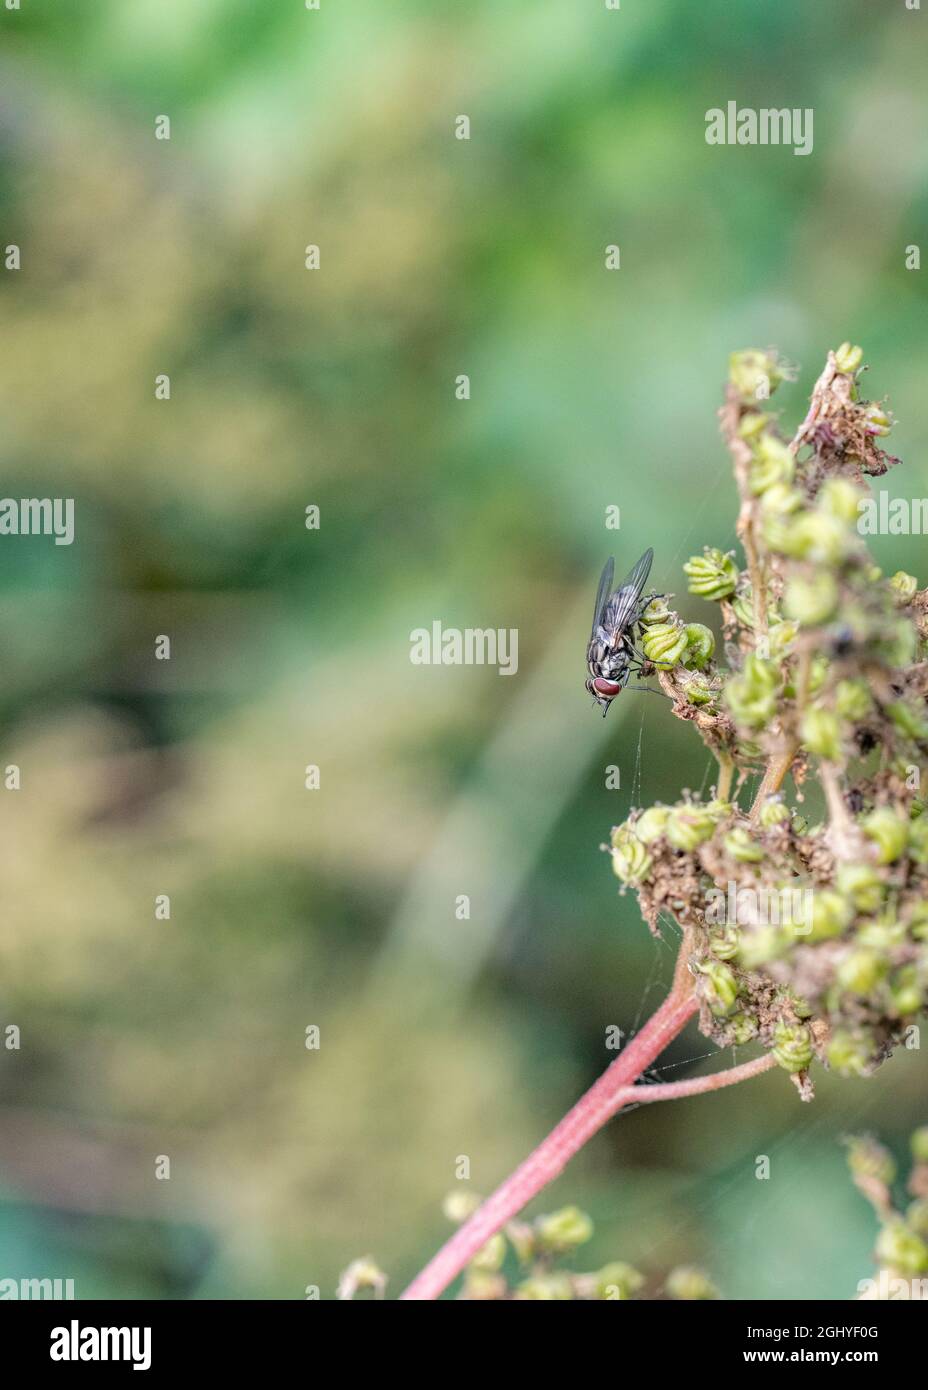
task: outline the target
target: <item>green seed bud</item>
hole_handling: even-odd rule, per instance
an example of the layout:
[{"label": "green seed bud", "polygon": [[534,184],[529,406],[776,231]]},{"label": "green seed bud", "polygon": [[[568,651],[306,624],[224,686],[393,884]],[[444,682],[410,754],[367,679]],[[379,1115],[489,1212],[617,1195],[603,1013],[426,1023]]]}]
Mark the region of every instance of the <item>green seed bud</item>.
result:
[{"label": "green seed bud", "polygon": [[906,942],[906,929],[903,923],[890,916],[884,916],[873,920],[859,924],[855,937],[856,944],[868,947],[885,954]]},{"label": "green seed bud", "polygon": [[928,1163],[928,1125],[916,1129],[911,1136],[910,1145],[913,1158],[918,1163]]},{"label": "green seed bud", "polygon": [[907,617],[900,617],[898,621],[887,625],[880,634],[879,645],[887,663],[892,666],[905,667],[912,665],[916,658],[918,643],[918,636],[912,623]]},{"label": "green seed bud", "polygon": [[836,878],[838,891],[849,897],[857,910],[865,913],[878,911],[883,900],[884,884],[876,869],[868,865],[862,864],[843,863],[838,866]]},{"label": "green seed bud", "polygon": [[840,565],[855,547],[854,534],[850,527],[839,517],[823,509],[819,509],[801,518],[794,530],[794,549],[788,552],[797,557],[830,567]]},{"label": "green seed bud", "polygon": [[870,403],[864,412],[867,432],[875,436],[885,436],[889,434],[893,426],[893,417],[879,405],[875,403]]},{"label": "green seed bud", "polygon": [[739,991],[738,980],[731,968],[723,962],[708,958],[696,964],[696,968],[703,977],[700,991],[710,1010],[716,1016],[723,1017],[732,1011],[737,1000]]},{"label": "green seed bud", "polygon": [[888,989],[891,1011],[895,1016],[904,1017],[918,1013],[923,1006],[925,999],[924,981],[921,972],[916,964],[906,964],[896,971],[890,980]]},{"label": "green seed bud", "polygon": [[872,1069],[874,1058],[874,1046],[872,1038],[864,1031],[853,1032],[839,1029],[833,1033],[826,1050],[826,1056],[829,1067],[841,1075],[848,1076],[867,1076]]},{"label": "green seed bud", "polygon": [[857,679],[846,679],[838,682],[835,689],[835,710],[840,719],[857,723],[867,718],[873,710],[873,703],[865,681]]},{"label": "green seed bud", "polygon": [[612,849],[612,864],[614,873],[625,883],[631,885],[638,884],[648,877],[653,865],[653,861],[645,846],[632,835]]},{"label": "green seed bud", "polygon": [[689,703],[698,706],[704,706],[712,703],[715,697],[716,692],[710,679],[700,672],[691,672],[681,683],[686,698]]},{"label": "green seed bud", "polygon": [[702,1301],[719,1299],[718,1291],[706,1274],[700,1269],[690,1266],[680,1266],[670,1272],[665,1283],[665,1289],[670,1298],[681,1301]]},{"label": "green seed bud", "polygon": [[828,676],[830,665],[826,658],[816,655],[811,661],[808,688],[808,693],[812,696],[817,695],[822,689]]},{"label": "green seed bud", "polygon": [[928,724],[918,710],[906,702],[899,701],[886,705],[886,710],[895,726],[905,735],[909,738],[916,741],[923,741],[928,740]]},{"label": "green seed bud", "polygon": [[742,931],[737,960],[743,969],[750,971],[759,969],[784,955],[789,948],[790,943],[789,938],[782,928],[771,924],[767,924],[748,931]]},{"label": "green seed bud", "polygon": [[909,834],[909,822],[887,807],[876,808],[862,820],[864,833],[878,848],[878,863],[883,864],[895,863],[905,852]]},{"label": "green seed bud", "polygon": [[847,374],[854,374],[861,365],[864,350],[858,345],[852,345],[848,342],[844,342],[835,352],[835,363],[838,371]]},{"label": "green seed bud", "polygon": [[635,820],[633,830],[638,840],[645,844],[650,844],[664,834],[668,819],[670,815],[670,808],[663,806],[654,806],[646,810]]},{"label": "green seed bud", "polygon": [[841,731],[839,719],[834,713],[821,707],[814,706],[806,712],[801,722],[800,730],[803,741],[809,751],[828,761],[838,761],[841,756]]},{"label": "green seed bud", "polygon": [[773,717],[776,710],[776,692],[778,681],[778,672],[774,664],[750,654],[745,659],[741,672],[728,680],[724,689],[724,698],[736,722],[753,729],[764,727]]},{"label": "green seed bud", "polygon": [[886,962],[878,953],[870,949],[861,948],[852,950],[839,962],[836,973],[838,984],[849,993],[859,996],[868,996],[886,974]]},{"label": "green seed bud", "polygon": [[807,942],[814,943],[840,936],[849,925],[854,915],[851,903],[838,892],[828,889],[818,889],[813,892],[812,899],[811,930],[803,937]]},{"label": "green seed bud", "polygon": [[788,653],[799,632],[799,626],[794,620],[779,622],[770,628],[768,636],[769,653],[772,660],[778,661]]},{"label": "green seed bud", "polygon": [[598,1300],[613,1301],[629,1301],[644,1283],[644,1276],[632,1266],[624,1262],[616,1261],[606,1265],[593,1276],[594,1297]]},{"label": "green seed bud", "polygon": [[847,1138],[847,1155],[849,1169],[853,1178],[866,1183],[875,1181],[887,1187],[892,1184],[896,1176],[896,1167],[895,1162],[889,1150],[870,1135],[860,1135]]},{"label": "green seed bud", "polygon": [[813,1053],[811,1032],[805,1024],[794,1024],[782,1019],[775,1025],[773,1054],[780,1066],[792,1074],[807,1070],[812,1060]]},{"label": "green seed bud", "polygon": [[593,1225],[590,1217],[575,1206],[569,1206],[551,1214],[539,1217],[535,1223],[538,1245],[541,1250],[553,1253],[564,1253],[574,1250],[590,1239],[593,1233]]},{"label": "green seed bud", "polygon": [[701,671],[708,666],[712,659],[715,649],[715,639],[711,629],[699,623],[686,624],[685,630],[686,638],[686,648],[682,659],[684,667]]},{"label": "green seed bud", "polygon": [[915,863],[921,865],[928,863],[928,818],[922,816],[908,824],[908,856]]},{"label": "green seed bud", "polygon": [[690,593],[714,601],[719,601],[729,597],[735,592],[740,570],[732,557],[715,548],[705,548],[703,556],[693,556],[683,566],[684,573],[688,576],[688,588]]},{"label": "green seed bud", "polygon": [[660,597],[651,601],[644,610],[640,619],[641,624],[646,627],[670,622],[675,623],[677,616],[669,607],[666,598]]},{"label": "green seed bud", "polygon": [[678,627],[670,623],[657,623],[645,629],[642,638],[642,649],[646,657],[660,670],[670,670],[679,663],[687,647],[687,637],[686,630],[682,625]]},{"label": "green seed bud", "polygon": [[805,559],[831,566],[839,564],[846,556],[850,547],[852,538],[847,526],[840,519],[822,510],[803,512],[794,519],[779,546],[783,553],[798,559]]},{"label": "green seed bud", "polygon": [[753,630],[755,618],[752,593],[750,585],[732,600],[732,607],[739,624],[743,627]]},{"label": "green seed bud", "polygon": [[617,826],[613,827],[610,837],[610,843],[613,848],[620,848],[626,846],[629,842],[638,838],[636,834],[631,821],[626,821]]},{"label": "green seed bud", "polygon": [[728,1021],[728,1036],[732,1046],[743,1046],[754,1039],[758,1032],[758,1024],[752,1016],[744,1012],[740,1012],[733,1015]]},{"label": "green seed bud", "polygon": [[900,570],[895,573],[888,582],[893,592],[894,600],[899,606],[906,606],[911,603],[918,589],[917,581],[915,577]]},{"label": "green seed bud", "polygon": [[738,437],[747,440],[753,440],[763,432],[770,418],[767,414],[750,411],[743,415],[738,427]]},{"label": "green seed bud", "polygon": [[784,554],[788,553],[793,522],[789,515],[775,512],[763,512],[761,519],[761,530],[764,542],[770,551]]},{"label": "green seed bud", "polygon": [[759,813],[759,824],[764,828],[772,828],[778,825],[788,823],[790,819],[790,811],[778,797],[771,797],[766,799]]},{"label": "green seed bud", "polygon": [[495,1233],[477,1253],[471,1263],[472,1268],[485,1273],[493,1273],[500,1269],[504,1261],[506,1253],[506,1239],[499,1233]]},{"label": "green seed bud", "polygon": [[730,380],[744,401],[751,402],[768,399],[784,378],[783,368],[774,354],[753,349],[732,353],[729,359],[729,370]]},{"label": "green seed bud", "polygon": [[723,844],[726,852],[737,861],[743,863],[761,862],[765,856],[764,847],[753,840],[749,831],[743,827],[736,827],[724,836]]},{"label": "green seed bud", "polygon": [[448,1193],[442,1201],[442,1210],[447,1220],[456,1225],[461,1224],[469,1218],[480,1205],[482,1199],[476,1194],[464,1189],[458,1189]]},{"label": "green seed bud", "polygon": [[524,1281],[517,1286],[514,1295],[515,1301],[569,1301],[574,1299],[573,1286],[568,1275],[561,1272],[553,1272],[534,1277]]},{"label": "green seed bud", "polygon": [[856,526],[860,513],[860,503],[867,493],[846,479],[830,478],[823,485],[817,500],[819,510],[830,515],[851,526]]},{"label": "green seed bud", "polygon": [[791,822],[793,833],[799,836],[805,835],[808,830],[808,818],[797,812],[793,814]]},{"label": "green seed bud", "polygon": [[905,1218],[906,1225],[916,1234],[924,1239],[928,1237],[928,1197],[924,1197],[912,1202],[907,1208]]},{"label": "green seed bud", "polygon": [[733,813],[734,807],[732,802],[716,799],[714,799],[705,804],[705,810],[707,814],[711,816],[716,823],[719,823],[727,818]]},{"label": "green seed bud", "polygon": [[801,508],[803,501],[803,496],[800,490],[786,483],[780,483],[772,486],[766,490],[761,500],[762,514],[766,517],[770,516],[785,517],[793,515]]},{"label": "green seed bud", "polygon": [[738,952],[740,944],[740,934],[735,926],[727,925],[713,928],[709,934],[709,947],[713,955],[721,961],[727,961],[735,957]]},{"label": "green seed bud", "polygon": [[795,461],[789,447],[769,432],[763,434],[757,441],[749,472],[749,483],[751,491],[756,495],[762,494],[775,485],[788,485],[792,483],[795,471]]},{"label": "green seed bud", "polygon": [[685,805],[673,809],[667,822],[666,835],[669,842],[674,848],[688,852],[694,850],[698,845],[711,837],[715,827],[714,819],[703,806],[691,805]]},{"label": "green seed bud", "polygon": [[342,1301],[352,1301],[361,1290],[371,1290],[375,1299],[383,1299],[387,1281],[387,1277],[370,1255],[355,1259],[341,1274],[338,1285],[337,1298]]},{"label": "green seed bud", "polygon": [[913,940],[921,942],[928,941],[928,903],[921,901],[916,904],[911,916],[908,928]]},{"label": "green seed bud", "polygon": [[900,1218],[888,1222],[882,1229],[876,1243],[875,1252],[878,1262],[903,1275],[918,1275],[928,1271],[928,1244]]},{"label": "green seed bud", "polygon": [[464,1283],[460,1297],[465,1301],[501,1301],[508,1296],[508,1286],[505,1278],[500,1273],[483,1271],[471,1265],[465,1272]]},{"label": "green seed bud", "polygon": [[812,1015],[813,1010],[806,1000],[800,996],[788,990],[787,993],[794,1011],[798,1018],[804,1021],[809,1019]]},{"label": "green seed bud", "polygon": [[788,581],[784,598],[784,608],[788,615],[804,626],[816,626],[825,622],[832,616],[838,601],[838,587],[835,578],[826,571],[822,571],[813,578],[794,576]]}]

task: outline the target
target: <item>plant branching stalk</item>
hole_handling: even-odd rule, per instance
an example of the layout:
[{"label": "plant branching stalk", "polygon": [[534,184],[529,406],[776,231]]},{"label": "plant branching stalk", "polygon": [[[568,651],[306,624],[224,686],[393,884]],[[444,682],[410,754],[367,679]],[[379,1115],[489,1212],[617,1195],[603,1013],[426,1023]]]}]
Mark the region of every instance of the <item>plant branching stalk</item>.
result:
[{"label": "plant branching stalk", "polygon": [[829,845],[839,862],[868,862],[871,858],[871,852],[847,805],[838,770],[824,759],[819,765],[820,778],[825,795],[829,821],[828,839]]},{"label": "plant branching stalk", "polygon": [[685,1026],[699,1006],[688,980],[686,992],[677,983],[662,1005],[603,1074],[534,1151],[450,1238],[401,1295],[404,1300],[435,1300],[492,1237],[507,1222],[559,1174],[570,1160],[627,1101],[628,1089]]},{"label": "plant branching stalk", "polygon": [[751,820],[756,822],[766,799],[779,791],[801,747],[800,726],[807,698],[811,671],[812,651],[806,647],[799,655],[796,682],[796,705],[794,718],[795,728],[788,736],[783,750],[770,759],[750,813]]},{"label": "plant branching stalk", "polygon": [[729,799],[735,763],[733,759],[720,750],[717,754],[719,766],[719,775],[716,790],[716,796],[718,800],[725,801]]},{"label": "plant branching stalk", "polygon": [[633,1084],[696,1012],[698,1005],[693,992],[684,992],[678,983],[660,1008],[616,1060],[521,1166],[494,1192],[444,1246],[401,1295],[402,1300],[435,1300],[496,1232],[562,1171],[568,1161],[604,1124],[624,1107],[704,1094],[753,1078],[777,1064],[770,1054],[712,1075],[673,1082],[642,1085]]},{"label": "plant branching stalk", "polygon": [[635,1085],[627,1088],[623,1105],[639,1104],[683,1098],[707,1093],[734,1085],[770,1070],[778,1064],[773,1054],[767,1053],[749,1062],[704,1076],[672,1082],[657,1083],[652,1085]]},{"label": "plant branching stalk", "polygon": [[806,416],[789,445],[790,450],[795,457],[803,445],[809,441],[829,392],[836,377],[837,367],[834,353],[829,351],[825,367],[813,389],[809,408]]}]

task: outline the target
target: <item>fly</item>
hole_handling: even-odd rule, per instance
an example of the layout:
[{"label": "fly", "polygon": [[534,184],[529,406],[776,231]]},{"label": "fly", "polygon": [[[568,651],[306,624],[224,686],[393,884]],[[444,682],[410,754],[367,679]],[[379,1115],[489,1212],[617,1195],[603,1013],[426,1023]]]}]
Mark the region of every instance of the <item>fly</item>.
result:
[{"label": "fly", "polygon": [[608,558],[601,575],[594,610],[592,628],[587,650],[587,662],[590,675],[585,684],[587,690],[602,708],[604,717],[611,703],[625,688],[633,670],[641,671],[645,659],[634,644],[635,631],[650,598],[642,602],[642,596],[653,561],[653,549],[648,548],[619,587],[613,589],[614,559]]}]

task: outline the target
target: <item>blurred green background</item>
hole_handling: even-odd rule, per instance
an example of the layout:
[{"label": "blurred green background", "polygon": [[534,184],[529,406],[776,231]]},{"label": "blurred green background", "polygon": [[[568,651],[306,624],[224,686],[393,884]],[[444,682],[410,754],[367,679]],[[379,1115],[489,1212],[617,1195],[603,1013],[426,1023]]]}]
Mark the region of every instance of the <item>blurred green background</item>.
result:
[{"label": "blurred green background", "polygon": [[[21,791],[0,790],[0,1028],[21,1028],[21,1050],[0,1049],[0,1277],[75,1277],[78,1297],[301,1297],[312,1284],[328,1299],[349,1259],[370,1251],[390,1274],[392,1295],[448,1233],[439,1205],[463,1153],[478,1192],[494,1187],[608,1062],[606,1027],[633,1028],[658,1001],[672,965],[671,942],[654,942],[597,848],[629,808],[706,785],[711,773],[697,737],[658,700],[628,695],[603,722],[583,691],[589,614],[605,554],[623,571],[651,544],[657,588],[683,590],[681,563],[704,544],[733,545],[734,493],[714,414],[732,348],[775,345],[801,369],[778,403],[792,424],[830,345],[860,340],[873,367],[867,388],[895,411],[893,495],[928,496],[924,273],[904,269],[905,246],[925,241],[928,192],[927,14],[861,0],[626,0],[611,13],[600,0],[325,0],[317,13],[295,0],[29,0],[0,15],[0,243],[22,247],[22,270],[0,272],[3,494],[76,498],[76,544],[6,537],[0,543],[0,764],[22,767]],[[874,1223],[845,1176],[840,1134],[869,1127],[897,1147],[926,1114],[924,1058],[900,1053],[869,1083],[819,1078],[815,1105],[802,1106],[782,1073],[721,1094],[627,1114],[602,1133],[534,1209],[576,1201],[597,1220],[582,1268],[625,1257],[659,1283],[674,1262],[701,1262],[730,1298],[849,1297],[869,1270]],[[704,111],[732,99],[744,105],[814,107],[814,152],[706,146]],[[410,665],[409,632],[432,623],[519,628],[519,671]],[[711,1046],[692,1028],[662,1061],[676,1078],[710,1066]],[[878,539],[878,560],[928,577],[922,537]],[[171,374],[171,401],[154,399],[156,374]],[[172,660],[154,660],[156,635],[172,636]],[[604,270],[607,244],[621,246],[621,271]],[[471,921],[455,920],[457,894],[472,896]],[[603,527],[608,504],[622,507],[619,534]],[[159,893],[171,894],[171,921],[154,920]],[[455,400],[457,374],[470,374],[472,399]],[[458,114],[471,117],[470,142],[452,136]],[[321,270],[303,268],[308,243],[321,247]],[[758,1154],[772,1158],[770,1181],[753,1177]],[[320,790],[303,789],[309,763],[321,766]],[[160,114],[171,116],[171,141],[153,138]],[[322,508],[318,532],[303,526],[308,504]],[[621,789],[605,790],[608,763],[621,768]],[[160,1154],[171,1156],[171,1181],[154,1178]]]}]

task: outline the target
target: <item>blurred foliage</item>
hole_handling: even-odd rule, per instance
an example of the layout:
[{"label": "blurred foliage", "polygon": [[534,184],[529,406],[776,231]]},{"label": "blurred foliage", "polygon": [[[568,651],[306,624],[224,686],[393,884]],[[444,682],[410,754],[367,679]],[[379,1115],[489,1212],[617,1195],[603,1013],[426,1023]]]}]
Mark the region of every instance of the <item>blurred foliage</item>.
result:
[{"label": "blurred foliage", "polygon": [[[266,5],[145,0],[72,0],[0,12],[0,241],[22,246],[23,270],[0,273],[4,493],[76,498],[77,543],[6,537],[0,546],[1,763],[22,766],[22,791],[1,791],[0,1024],[21,1027],[21,1051],[0,1050],[0,1274],[78,1276],[78,1295],[301,1296],[310,1283],[332,1297],[341,1268],[368,1249],[399,1284],[445,1235],[438,1204],[461,1153],[487,1191],[606,1063],[605,1028],[631,1029],[658,997],[672,952],[651,940],[596,849],[635,801],[670,799],[709,775],[692,739],[647,697],[599,720],[583,694],[583,654],[596,575],[611,548],[621,563],[653,544],[657,586],[682,591],[681,563],[698,545],[732,545],[733,494],[713,415],[731,346],[774,343],[802,365],[787,411],[804,399],[828,345],[860,340],[897,416],[895,494],[928,492],[923,278],[903,269],[904,246],[923,237],[927,209],[923,23],[917,13],[846,0],[623,4],[620,12],[564,0]],[[869,1223],[841,1182],[834,1134],[865,1122],[890,1138],[908,1129],[925,1070],[913,1053],[893,1060],[876,1085],[820,1082],[816,1106],[800,1109],[785,1077],[620,1120],[559,1181],[544,1207],[577,1202],[595,1219],[590,1268],[621,1252],[646,1274],[695,1262],[731,1297],[847,1297],[868,1265]],[[735,95],[741,104],[815,107],[815,152],[706,147],[703,112]],[[520,628],[520,672],[410,666],[407,634],[430,621]],[[878,540],[879,563],[925,576],[921,537]],[[710,1048],[694,1034],[664,1060],[674,1069]],[[622,506],[620,536],[602,530],[606,505]],[[473,921],[454,920],[457,893],[472,893]],[[602,250],[621,244],[622,272],[606,274]],[[172,661],[153,660],[156,634],[172,635]],[[457,113],[471,115],[471,142],[452,139]],[[754,1180],[755,1154],[772,1155],[771,1181]],[[156,1155],[172,1156],[171,1183],[154,1180]],[[455,401],[453,380],[471,374],[473,400]],[[304,791],[303,768],[321,765],[321,791]],[[622,790],[605,790],[604,763],[620,765]],[[319,273],[303,269],[307,243],[323,248]],[[159,372],[171,374],[171,403],[153,398]],[[154,920],[154,895],[167,892],[171,922]],[[171,115],[172,140],[154,140],[156,115]],[[303,528],[308,503],[321,506],[321,530]],[[304,1048],[307,1025],[320,1025],[321,1049]]]}]

